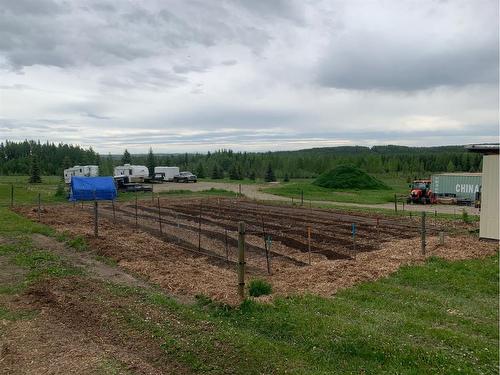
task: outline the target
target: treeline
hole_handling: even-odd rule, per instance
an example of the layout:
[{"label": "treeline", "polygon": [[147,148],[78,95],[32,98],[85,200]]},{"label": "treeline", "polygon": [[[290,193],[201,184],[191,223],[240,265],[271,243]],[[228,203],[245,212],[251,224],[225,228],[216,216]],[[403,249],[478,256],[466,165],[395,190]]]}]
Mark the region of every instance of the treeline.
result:
[{"label": "treeline", "polygon": [[279,179],[316,177],[323,172],[339,165],[353,165],[370,173],[387,173],[404,175],[408,177],[422,177],[434,172],[452,172],[459,171],[476,172],[481,170],[482,155],[467,152],[462,146],[424,147],[387,146],[363,147],[359,146],[347,147],[316,148],[303,150],[258,153],[234,152],[230,150],[221,150],[204,154],[155,154],[153,149],[148,154],[132,155],[126,150],[123,155],[109,155],[102,157],[91,148],[85,149],[74,145],[46,143],[42,144],[34,141],[0,143],[0,173],[5,175],[14,174],[29,174],[33,155],[37,155],[40,169],[42,175],[62,175],[63,169],[75,165],[98,164],[102,175],[112,175],[114,166],[129,163],[146,165],[152,172],[155,166],[177,166],[182,170],[189,170],[201,177],[218,178],[228,177],[234,179],[275,177]]},{"label": "treeline", "polygon": [[353,165],[370,173],[385,173],[405,175],[409,177],[422,176],[435,172],[454,172],[458,171],[477,172],[481,170],[482,156],[477,154],[468,152],[461,146],[448,146],[427,148],[417,147],[389,146],[376,146],[371,148],[355,146],[345,147],[321,148],[293,151],[257,153],[235,152],[227,149],[205,154],[152,155],[152,149],[148,155],[138,155],[132,156],[132,162],[149,166],[154,165],[178,166],[183,170],[189,170],[202,177],[218,178],[227,177],[234,179],[249,178],[263,178],[268,174],[270,166],[277,178],[308,178],[317,176],[325,171],[340,165]]},{"label": "treeline", "polygon": [[0,174],[7,175],[29,175],[31,170],[33,157],[37,157],[41,175],[62,175],[64,169],[74,165],[100,164],[100,159],[99,154],[93,151],[92,148],[87,149],[77,146],[65,144],[43,143],[28,140],[21,142],[14,142],[8,141],[0,143]]}]

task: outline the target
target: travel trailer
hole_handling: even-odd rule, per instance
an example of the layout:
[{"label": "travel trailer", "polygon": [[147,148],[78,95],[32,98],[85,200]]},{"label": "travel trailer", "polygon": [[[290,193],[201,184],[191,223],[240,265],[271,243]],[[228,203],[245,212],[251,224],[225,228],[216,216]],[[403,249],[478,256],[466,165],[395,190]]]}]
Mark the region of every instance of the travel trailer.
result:
[{"label": "travel trailer", "polygon": [[127,180],[123,182],[134,183],[143,183],[149,176],[149,171],[147,166],[126,164],[122,166],[118,166],[114,168],[114,176],[115,180],[118,179]]},{"label": "travel trailer", "polygon": [[96,165],[92,165],[78,166],[78,165],[64,170],[64,179],[66,184],[70,184],[71,183],[71,179],[73,176],[94,177],[98,176],[99,174],[99,167]]}]

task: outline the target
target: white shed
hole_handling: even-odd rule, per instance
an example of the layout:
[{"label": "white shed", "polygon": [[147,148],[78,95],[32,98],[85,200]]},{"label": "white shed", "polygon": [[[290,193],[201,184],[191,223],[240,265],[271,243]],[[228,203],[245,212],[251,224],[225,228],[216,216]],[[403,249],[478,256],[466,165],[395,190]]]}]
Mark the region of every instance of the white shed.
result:
[{"label": "white shed", "polygon": [[500,210],[499,193],[499,144],[476,144],[466,147],[469,151],[483,154],[481,203],[480,224],[480,238],[485,239],[500,240],[499,215]]}]

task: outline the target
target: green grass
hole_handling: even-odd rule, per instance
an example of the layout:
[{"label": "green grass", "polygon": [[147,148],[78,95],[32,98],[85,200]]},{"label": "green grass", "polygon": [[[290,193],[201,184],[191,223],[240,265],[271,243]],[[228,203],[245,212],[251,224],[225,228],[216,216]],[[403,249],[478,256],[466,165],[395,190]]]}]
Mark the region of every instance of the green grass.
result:
[{"label": "green grass", "polygon": [[[140,308],[120,309],[117,313],[129,327],[156,338],[167,355],[186,365],[196,372],[258,374],[265,373],[320,374],[376,373],[401,374],[473,373],[494,374],[498,372],[498,256],[483,259],[450,263],[433,257],[423,266],[406,267],[389,277],[376,282],[366,283],[339,293],[331,299],[314,296],[279,298],[270,305],[247,301],[237,309],[214,303],[203,297],[196,306],[182,305],[159,293],[142,293],[134,289],[114,288],[117,294],[141,295]],[[141,309],[148,305],[165,315],[159,320],[151,319]]]},{"label": "green grass", "polygon": [[55,196],[57,190],[57,186],[60,182],[61,178],[57,176],[42,176],[42,184],[29,184],[28,182],[29,176],[0,176],[0,206],[9,206],[11,202],[11,186],[14,186],[14,204],[37,204],[38,200],[38,195],[40,192],[42,204],[46,203],[61,202],[66,201],[65,197],[59,197]]},{"label": "green grass", "polygon": [[287,183],[282,183],[278,185],[262,189],[265,192],[300,200],[302,190],[304,194],[304,200],[326,201],[346,203],[375,204],[394,202],[394,195],[405,196],[408,194],[408,184],[405,177],[391,175],[377,174],[372,174],[373,177],[381,181],[390,188],[387,190],[382,190],[378,189],[374,190],[338,189],[331,189],[318,186],[313,184],[314,180],[304,180],[294,181]]},{"label": "green grass", "polygon": [[262,189],[264,192],[301,200],[301,192],[303,192],[305,200],[327,201],[349,203],[372,204],[386,203],[394,201],[394,193],[399,195],[404,192],[400,190],[362,190],[342,189],[334,190],[314,185],[310,182],[292,182]]}]

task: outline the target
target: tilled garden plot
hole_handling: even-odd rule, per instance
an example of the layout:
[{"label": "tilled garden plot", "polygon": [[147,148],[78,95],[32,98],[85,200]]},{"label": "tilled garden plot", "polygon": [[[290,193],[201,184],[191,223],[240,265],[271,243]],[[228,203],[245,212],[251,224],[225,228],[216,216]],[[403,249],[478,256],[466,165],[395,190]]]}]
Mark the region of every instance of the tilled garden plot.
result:
[{"label": "tilled garden plot", "polygon": [[[402,265],[422,261],[431,254],[450,259],[463,259],[491,254],[498,250],[498,245],[481,242],[470,236],[448,237],[444,246],[437,246],[436,229],[429,226],[427,253],[421,256],[419,227],[414,222],[359,215],[350,215],[317,209],[271,206],[245,200],[225,199],[163,199],[159,201],[143,200],[136,202],[116,203],[114,213],[111,203],[99,203],[99,238],[93,238],[93,216],[92,205],[77,206],[67,205],[47,207],[41,220],[61,231],[68,231],[74,235],[85,235],[92,249],[98,253],[115,259],[121,267],[141,275],[158,284],[174,295],[185,296],[204,294],[212,298],[229,303],[237,303],[237,223],[243,221],[246,225],[246,264],[249,278],[267,278],[273,286],[274,294],[291,294],[308,292],[330,295],[340,288],[387,275]],[[38,214],[23,208],[22,213],[35,219]],[[351,230],[353,222],[357,227],[355,246]],[[268,235],[272,240],[270,249],[264,240]],[[310,245],[307,236],[307,227],[311,228]],[[272,275],[267,274],[269,258]]]}]

